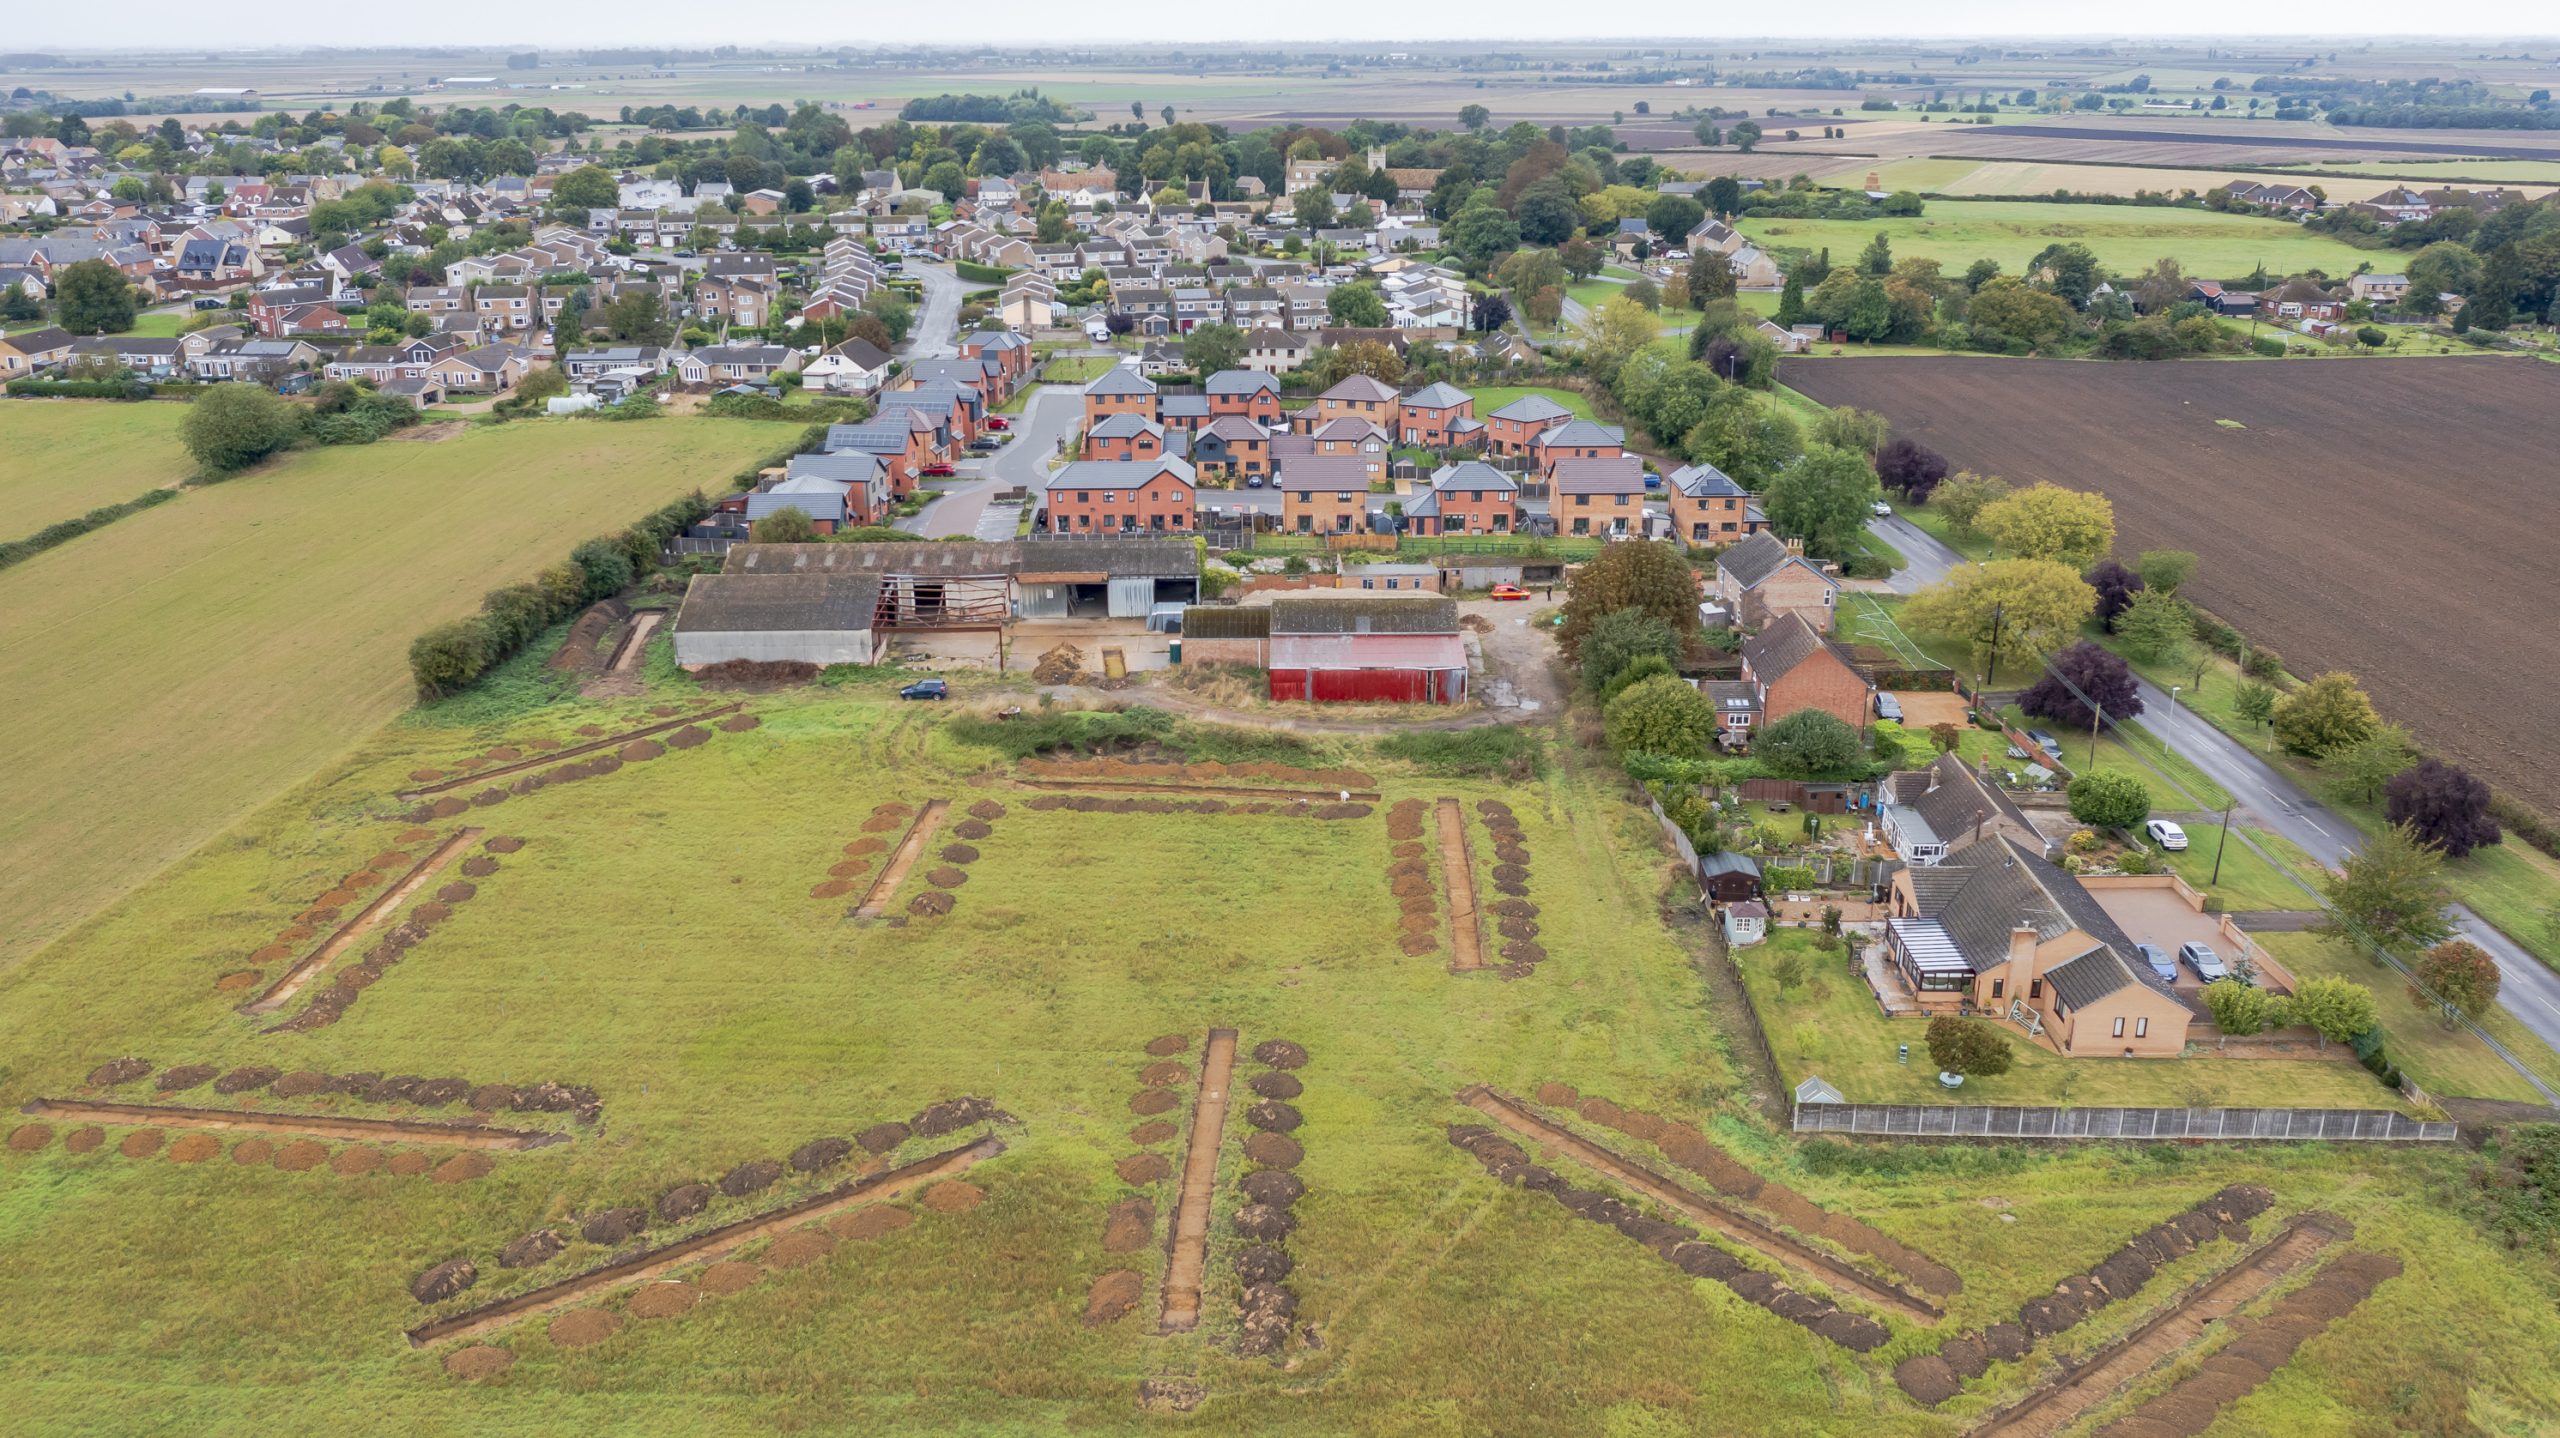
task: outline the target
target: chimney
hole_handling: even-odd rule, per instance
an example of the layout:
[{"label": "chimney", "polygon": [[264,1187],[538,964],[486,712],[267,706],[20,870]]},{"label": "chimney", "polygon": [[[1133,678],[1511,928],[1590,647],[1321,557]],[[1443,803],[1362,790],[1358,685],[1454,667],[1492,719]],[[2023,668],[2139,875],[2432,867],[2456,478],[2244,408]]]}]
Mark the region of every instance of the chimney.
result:
[{"label": "chimney", "polygon": [[1790,538],[1783,541],[1787,552],[1792,555],[1802,555],[1804,551],[1804,544],[1802,538]]}]

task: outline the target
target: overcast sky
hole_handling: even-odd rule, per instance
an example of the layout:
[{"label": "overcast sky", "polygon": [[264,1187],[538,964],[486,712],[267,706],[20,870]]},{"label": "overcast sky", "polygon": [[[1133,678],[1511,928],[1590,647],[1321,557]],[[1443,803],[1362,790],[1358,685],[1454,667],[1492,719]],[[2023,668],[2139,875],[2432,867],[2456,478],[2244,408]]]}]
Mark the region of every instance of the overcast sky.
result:
[{"label": "overcast sky", "polygon": [[1706,8],[1692,0],[1629,0],[1581,6],[1499,0],[1261,0],[1257,3],[1075,5],[1043,0],[846,4],[841,0],[763,0],[746,5],[688,0],[611,0],[589,5],[536,5],[517,0],[443,0],[429,5],[328,6],[324,27],[291,24],[292,7],[269,11],[175,0],[129,0],[123,5],[65,5],[23,0],[7,24],[7,48],[268,45],[297,39],[316,45],[463,43],[555,46],[796,42],[821,45],[981,40],[1010,45],[1067,41],[1463,40],[1543,37],[1694,36],[1698,43],[1733,44],[1732,16],[1787,26],[1786,35],[1827,37],[2053,35],[2056,27],[2105,23],[2095,34],[2408,36],[2415,20],[2440,37],[2560,34],[2550,0],[2474,0],[2458,6],[2411,5],[2407,0],[2159,0],[2080,11],[2045,0],[1986,0],[1934,6],[1891,0],[1828,0],[1820,5]]}]

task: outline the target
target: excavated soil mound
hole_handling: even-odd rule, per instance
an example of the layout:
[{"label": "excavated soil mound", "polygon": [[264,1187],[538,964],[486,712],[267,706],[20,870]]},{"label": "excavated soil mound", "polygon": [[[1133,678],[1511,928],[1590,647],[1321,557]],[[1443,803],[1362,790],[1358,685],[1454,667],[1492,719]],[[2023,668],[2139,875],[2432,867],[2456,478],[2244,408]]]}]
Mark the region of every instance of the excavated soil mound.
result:
[{"label": "excavated soil mound", "polygon": [[912,1117],[910,1123],[916,1135],[929,1138],[944,1136],[980,1122],[1013,1123],[1013,1118],[982,1097],[969,1096],[939,1102],[929,1106]]},{"label": "excavated soil mound", "polygon": [[1395,843],[1391,849],[1391,859],[1398,861],[1414,860],[1426,857],[1427,851],[1425,846],[1417,840]]},{"label": "excavated soil mound", "polygon": [[409,1177],[426,1174],[433,1166],[434,1162],[430,1154],[416,1150],[408,1150],[393,1154],[387,1165],[388,1172],[397,1176]]},{"label": "excavated soil mound", "polygon": [[446,776],[443,770],[430,767],[422,767],[409,772],[408,777],[411,781],[422,783],[431,783],[442,779]]},{"label": "excavated soil mound", "polygon": [[1278,1100],[1294,1099],[1303,1093],[1303,1083],[1290,1073],[1276,1071],[1257,1075],[1248,1082],[1249,1089],[1259,1097]]},{"label": "excavated soil mound", "polygon": [[515,1361],[515,1355],[508,1349],[485,1345],[474,1345],[457,1350],[446,1357],[443,1366],[448,1375],[467,1381],[480,1381],[495,1377],[507,1371]]},{"label": "excavated soil mound", "polygon": [[964,843],[947,844],[940,852],[940,857],[952,864],[963,865],[975,862],[981,855],[979,849]]},{"label": "excavated soil mound", "polygon": [[1420,875],[1407,875],[1392,880],[1389,891],[1398,898],[1428,898],[1433,890],[1427,878]]},{"label": "excavated soil mound", "polygon": [[1141,1073],[1142,1082],[1149,1085],[1172,1085],[1188,1081],[1191,1072],[1185,1064],[1171,1061],[1164,1061],[1148,1065]]},{"label": "excavated soil mound", "polygon": [[899,830],[905,827],[906,821],[898,816],[886,814],[875,814],[864,820],[860,827],[861,832],[871,834],[883,834]]},{"label": "excavated soil mound", "polygon": [[844,1138],[828,1137],[811,1141],[794,1150],[789,1157],[789,1165],[795,1172],[810,1173],[821,1171],[843,1162],[852,1150],[852,1143]]},{"label": "excavated soil mound", "polygon": [[488,807],[502,802],[509,796],[507,791],[502,788],[493,787],[474,795],[471,801],[475,807]]},{"label": "excavated soil mound", "polygon": [[757,1264],[739,1261],[724,1261],[711,1264],[698,1275],[697,1281],[702,1292],[717,1296],[725,1296],[744,1291],[762,1279],[763,1271]]},{"label": "excavated soil mound", "polygon": [[1409,877],[1427,877],[1428,869],[1426,862],[1419,858],[1397,860],[1387,867],[1386,876],[1391,880]]},{"label": "excavated soil mound", "polygon": [[953,827],[952,833],[960,839],[972,841],[982,841],[988,839],[994,831],[991,825],[975,820],[964,820]]},{"label": "excavated soil mound", "polygon": [[1936,1354],[1925,1354],[1906,1359],[1895,1367],[1894,1376],[1897,1385],[1916,1402],[1926,1407],[1935,1407],[1961,1392],[1961,1384],[1947,1361]]},{"label": "excavated soil mound", "polygon": [[956,903],[954,897],[946,893],[929,891],[913,896],[907,906],[911,914],[926,917],[937,917],[951,913]]},{"label": "excavated soil mound", "polygon": [[456,817],[466,812],[470,806],[469,801],[459,797],[449,795],[437,799],[427,806],[425,812],[428,817],[444,819]]},{"label": "excavated soil mound", "polygon": [[145,1158],[157,1153],[165,1141],[165,1135],[158,1129],[141,1129],[128,1134],[119,1145],[119,1152],[130,1158]]},{"label": "excavated soil mound", "polygon": [[502,835],[491,837],[485,840],[482,847],[488,852],[503,855],[518,852],[524,847],[525,840],[519,836]]},{"label": "excavated soil mound", "polygon": [[1167,1034],[1150,1041],[1145,1047],[1145,1051],[1149,1056],[1166,1057],[1185,1052],[1191,1045],[1187,1035]]},{"label": "excavated soil mound", "polygon": [[711,736],[711,731],[698,725],[689,725],[670,734],[666,741],[669,747],[680,750],[690,750],[708,741]]},{"label": "excavated soil mound", "polygon": [[763,1190],[779,1180],[783,1172],[783,1166],[778,1160],[760,1159],[742,1163],[731,1170],[720,1179],[718,1186],[721,1192],[730,1197],[744,1197]]},{"label": "excavated soil mound", "polygon": [[942,1213],[956,1213],[973,1209],[983,1201],[984,1191],[977,1186],[963,1181],[952,1180],[936,1184],[924,1192],[922,1200],[926,1207]]},{"label": "excavated soil mound", "polygon": [[737,733],[751,731],[760,726],[760,718],[750,714],[736,714],[723,719],[718,727],[725,732]]},{"label": "excavated soil mound", "polygon": [[1305,1048],[1288,1040],[1272,1039],[1258,1044],[1252,1051],[1252,1058],[1271,1068],[1288,1070],[1303,1067],[1309,1056]]},{"label": "excavated soil mound", "polygon": [[1400,896],[1398,907],[1403,916],[1436,916],[1437,908],[1434,898],[1428,894]]},{"label": "excavated soil mound", "polygon": [[683,1221],[702,1211],[712,1199],[713,1191],[708,1184],[690,1183],[668,1190],[657,1199],[654,1206],[656,1215],[660,1220],[671,1223]]},{"label": "excavated soil mound", "polygon": [[22,1153],[40,1151],[50,1143],[53,1131],[48,1125],[37,1123],[27,1123],[19,1126],[12,1131],[8,1140],[8,1146],[11,1151]]},{"label": "excavated soil mound", "polygon": [[1399,914],[1398,927],[1401,936],[1430,935],[1436,932],[1438,926],[1436,914],[1429,912]]},{"label": "excavated soil mound", "polygon": [[881,1206],[861,1208],[836,1214],[827,1220],[827,1228],[841,1239],[848,1241],[867,1241],[907,1227],[914,1221],[913,1214],[905,1209]]},{"label": "excavated soil mound", "polygon": [[101,1064],[90,1072],[86,1081],[91,1086],[106,1087],[119,1085],[137,1080],[149,1074],[153,1067],[151,1061],[136,1057],[123,1057]]},{"label": "excavated soil mound", "polygon": [[411,1283],[410,1290],[418,1303],[427,1304],[442,1302],[472,1287],[478,1279],[477,1266],[468,1259],[455,1259],[435,1266],[421,1274]]},{"label": "excavated soil mound", "polygon": [[581,1224],[580,1233],[588,1242],[606,1245],[619,1244],[644,1231],[648,1222],[647,1210],[636,1207],[624,1207],[604,1211],[590,1216]]},{"label": "excavated soil mound", "polygon": [[485,878],[498,871],[499,866],[496,860],[483,855],[476,855],[464,860],[459,866],[459,872],[469,878]]},{"label": "excavated soil mound", "polygon": [[1988,1369],[1990,1358],[1980,1342],[1967,1337],[1959,1336],[1948,1340],[1938,1350],[1938,1355],[1958,1379],[1966,1381],[1981,1377]]},{"label": "excavated soil mound", "polygon": [[333,1158],[330,1165],[333,1172],[342,1176],[359,1176],[373,1172],[384,1164],[384,1156],[381,1150],[369,1147],[356,1146],[339,1151]]},{"label": "excavated soil mound", "polygon": [[1160,1155],[1152,1153],[1141,1153],[1121,1159],[1115,1167],[1115,1171],[1122,1181],[1133,1186],[1145,1186],[1155,1184],[1171,1175],[1170,1163]]},{"label": "excavated soil mound", "polygon": [[948,866],[934,868],[926,876],[928,882],[941,889],[955,889],[965,884],[968,880],[968,875],[964,870]]},{"label": "excavated soil mound", "polygon": [[2015,1361],[2025,1356],[2032,1346],[2032,1338],[2024,1328],[2014,1323],[2003,1322],[1990,1325],[1979,1335],[1982,1346],[1989,1358],[1996,1361]]},{"label": "excavated soil mound", "polygon": [[908,1124],[892,1121],[867,1127],[858,1134],[855,1141],[866,1153],[876,1155],[887,1153],[907,1141],[912,1132]]},{"label": "excavated soil mound", "polygon": [[1294,1264],[1285,1249],[1275,1245],[1256,1244],[1244,1247],[1235,1256],[1233,1265],[1239,1281],[1248,1286],[1277,1283],[1291,1272]]},{"label": "excavated soil mound", "polygon": [[843,846],[843,853],[851,857],[863,857],[879,854],[888,848],[886,842],[877,838],[864,838],[852,841]]},{"label": "excavated soil mound", "polygon": [[785,1234],[770,1246],[764,1256],[766,1262],[777,1268],[794,1269],[818,1261],[833,1252],[837,1242],[835,1238],[821,1229],[803,1228]]},{"label": "excavated soil mound", "polygon": [[1539,926],[1532,920],[1516,918],[1504,918],[1497,925],[1499,934],[1506,939],[1527,940],[1536,938],[1540,931]]},{"label": "excavated soil mound", "polygon": [[64,1141],[67,1151],[77,1154],[83,1154],[96,1150],[105,1140],[105,1130],[96,1126],[85,1126],[70,1133]]},{"label": "excavated soil mound", "polygon": [[1531,940],[1514,940],[1503,943],[1500,950],[1501,956],[1511,964],[1529,966],[1541,962],[1547,957],[1547,953],[1542,946]]},{"label": "excavated soil mound", "polygon": [[1293,1131],[1303,1123],[1302,1116],[1294,1106],[1273,1099],[1254,1104],[1246,1110],[1246,1118],[1255,1128],[1284,1134]]},{"label": "excavated soil mound", "polygon": [[336,1091],[341,1085],[335,1075],[308,1070],[290,1072],[279,1078],[272,1087],[272,1092],[283,1098],[298,1098],[320,1093]]},{"label": "excavated soil mound", "polygon": [[279,1170],[293,1172],[308,1171],[326,1161],[330,1151],[323,1145],[315,1141],[304,1139],[287,1144],[275,1152],[274,1163]]},{"label": "excavated soil mound", "polygon": [[612,1336],[621,1326],[621,1319],[611,1311],[591,1308],[570,1311],[554,1317],[548,1325],[547,1334],[554,1346],[572,1349],[590,1346]]},{"label": "excavated soil mound", "polygon": [[1243,1149],[1247,1157],[1257,1163],[1277,1168],[1295,1168],[1303,1159],[1303,1148],[1295,1141],[1277,1133],[1259,1132],[1250,1135],[1244,1140]]},{"label": "excavated soil mound", "polygon": [[663,1280],[648,1284],[635,1292],[627,1306],[627,1310],[634,1318],[657,1319],[679,1316],[691,1310],[698,1302],[700,1291],[694,1284],[679,1280]]},{"label": "excavated soil mound", "polygon": [[1150,1145],[1165,1142],[1175,1137],[1178,1132],[1177,1126],[1169,1122],[1157,1120],[1135,1126],[1129,1133],[1130,1141],[1142,1145]]},{"label": "excavated soil mound", "polygon": [[645,762],[664,755],[666,750],[664,745],[653,739],[638,739],[625,744],[616,751],[616,756],[626,762]]},{"label": "excavated soil mound", "polygon": [[431,1179],[438,1184],[451,1184],[476,1180],[493,1171],[494,1161],[486,1154],[475,1150],[456,1155],[435,1167]]},{"label": "excavated soil mound", "polygon": [[476,885],[459,880],[442,886],[437,890],[435,896],[437,900],[448,905],[463,903],[473,898],[477,893]]},{"label": "excavated soil mound", "polygon": [[1525,866],[1507,863],[1498,865],[1491,871],[1497,883],[1525,883],[1529,877],[1529,871]]},{"label": "excavated soil mound", "polygon": [[393,837],[396,844],[413,845],[434,840],[437,836],[436,831],[422,827],[410,827],[403,830]]},{"label": "excavated soil mound", "polygon": [[843,896],[852,892],[856,886],[848,879],[828,879],[813,885],[808,892],[811,898],[825,899]]},{"label": "excavated soil mound", "polygon": [[190,1064],[174,1066],[161,1072],[154,1085],[159,1092],[178,1092],[200,1086],[212,1080],[218,1072],[212,1065]]},{"label": "excavated soil mound", "polygon": [[253,969],[233,971],[225,974],[218,978],[215,986],[218,991],[235,991],[249,987],[257,983],[262,977],[262,971]]},{"label": "excavated soil mound", "polygon": [[1497,880],[1494,886],[1497,892],[1503,895],[1513,897],[1521,897],[1526,895],[1528,891],[1525,882],[1514,880]]},{"label": "excavated soil mound", "polygon": [[410,912],[410,920],[415,923],[429,926],[442,923],[452,915],[450,906],[441,902],[429,901],[418,906]]},{"label": "excavated soil mound", "polygon": [[237,1165],[262,1165],[270,1162],[275,1151],[275,1145],[267,1139],[253,1137],[242,1141],[231,1150],[231,1158]]},{"label": "excavated soil mound", "polygon": [[540,1266],[567,1248],[567,1240],[556,1230],[546,1228],[529,1233],[509,1242],[501,1251],[499,1265],[506,1269],[519,1269]]},{"label": "excavated soil mound", "polygon": [[1438,939],[1433,933],[1407,933],[1399,939],[1399,948],[1407,957],[1419,957],[1436,951],[1439,946]]},{"label": "excavated soil mound", "polygon": [[264,1089],[282,1075],[280,1070],[265,1066],[244,1066],[226,1073],[214,1081],[215,1092],[230,1095]]},{"label": "excavated soil mound", "polygon": [[594,724],[585,724],[577,727],[573,732],[578,736],[591,739],[604,737],[608,732],[604,727]]},{"label": "excavated soil mound", "polygon": [[840,861],[829,868],[827,872],[831,878],[850,880],[861,877],[873,867],[873,862],[869,857],[857,859],[848,859]]},{"label": "excavated soil mound", "polygon": [[992,799],[979,801],[971,805],[967,812],[972,819],[991,822],[1003,818],[1007,811],[1003,804]]},{"label": "excavated soil mound", "polygon": [[1305,1184],[1293,1174],[1282,1170],[1258,1170],[1246,1176],[1239,1187],[1251,1203],[1288,1207],[1306,1192]]},{"label": "excavated soil mound", "polygon": [[1549,1082],[1539,1085],[1535,1092],[1535,1097],[1539,1103],[1557,1107],[1574,1107],[1579,1101],[1578,1091],[1569,1085]]},{"label": "excavated soil mound", "polygon": [[1109,1253],[1133,1252],[1147,1245],[1153,1234],[1156,1211],[1151,1199],[1141,1196],[1122,1200],[1109,1210],[1103,1230],[1102,1249]]},{"label": "excavated soil mound", "polygon": [[1092,1283],[1083,1322],[1087,1327],[1099,1327],[1118,1321],[1135,1310],[1143,1294],[1143,1279],[1136,1271],[1116,1270],[1102,1275]]},{"label": "excavated soil mound", "polygon": [[1298,1226],[1295,1217],[1286,1209],[1266,1204],[1248,1204],[1236,1211],[1231,1221],[1234,1232],[1240,1237],[1258,1241],[1282,1241]]},{"label": "excavated soil mound", "polygon": [[1129,1100],[1129,1111],[1142,1116],[1165,1113],[1178,1106],[1179,1098],[1172,1090],[1159,1088],[1143,1089]]}]

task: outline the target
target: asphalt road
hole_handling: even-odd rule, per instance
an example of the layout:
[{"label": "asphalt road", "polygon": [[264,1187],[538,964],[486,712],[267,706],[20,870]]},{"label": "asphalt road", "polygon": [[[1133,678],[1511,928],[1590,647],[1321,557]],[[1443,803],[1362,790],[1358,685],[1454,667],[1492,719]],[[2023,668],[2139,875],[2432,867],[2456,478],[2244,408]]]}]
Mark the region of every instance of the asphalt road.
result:
[{"label": "asphalt road", "polygon": [[904,346],[904,357],[910,360],[952,356],[957,353],[957,323],[963,284],[948,265],[909,260],[901,272],[922,282],[924,296]]},{"label": "asphalt road", "polygon": [[[931,539],[970,534],[982,538],[1011,538],[1014,526],[1009,518],[1002,523],[1002,535],[989,533],[997,525],[988,517],[993,494],[1018,487],[1037,492],[1047,477],[1046,460],[1055,456],[1081,416],[1081,396],[1076,389],[1045,386],[1035,391],[1021,415],[1010,417],[1012,439],[993,455],[963,462],[959,479],[932,484],[943,495],[902,527]],[[997,511],[1010,512],[1009,506],[996,506]]]},{"label": "asphalt road", "polygon": [[[2256,753],[2181,706],[2173,708],[2170,694],[2147,681],[2137,680],[2145,709],[2140,722],[2151,733],[2229,792],[2250,824],[2281,836],[2324,864],[2335,866],[2361,845],[2360,831]],[[2560,1049],[2560,975],[2464,905],[2455,904],[2449,913],[2458,933],[2494,956],[2502,975],[2500,1003],[2538,1037]],[[1891,588],[1907,594],[1970,561],[1902,517],[1872,520],[1869,529],[1902,550],[1910,567],[1892,577]]]}]

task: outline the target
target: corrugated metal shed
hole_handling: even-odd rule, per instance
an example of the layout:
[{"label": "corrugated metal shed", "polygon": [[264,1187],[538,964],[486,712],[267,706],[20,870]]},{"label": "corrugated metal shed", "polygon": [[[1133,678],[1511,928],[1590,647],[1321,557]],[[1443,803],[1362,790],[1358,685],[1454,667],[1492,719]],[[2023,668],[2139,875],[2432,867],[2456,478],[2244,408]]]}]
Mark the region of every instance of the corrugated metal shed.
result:
[{"label": "corrugated metal shed", "polygon": [[1267,606],[1227,605],[1192,605],[1185,608],[1183,616],[1183,632],[1186,639],[1249,638],[1267,638],[1271,632],[1271,609]]}]

